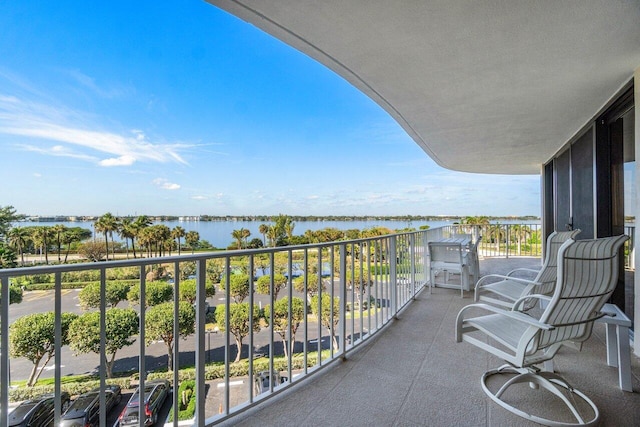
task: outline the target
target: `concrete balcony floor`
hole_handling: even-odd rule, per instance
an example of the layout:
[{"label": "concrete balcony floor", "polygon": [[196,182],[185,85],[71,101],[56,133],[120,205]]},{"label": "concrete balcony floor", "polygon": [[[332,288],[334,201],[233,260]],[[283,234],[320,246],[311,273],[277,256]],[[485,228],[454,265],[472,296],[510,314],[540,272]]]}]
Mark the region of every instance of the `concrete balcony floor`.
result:
[{"label": "concrete balcony floor", "polygon": [[[345,361],[340,361],[279,395],[227,421],[223,425],[246,426],[522,426],[538,425],[510,413],[491,401],[482,390],[479,379],[486,370],[500,366],[504,362],[466,343],[456,343],[454,337],[455,318],[461,307],[472,302],[472,295],[467,293],[463,300],[457,290],[436,288],[431,295],[426,290],[399,315],[398,319]],[[596,324],[593,335],[580,352],[564,347],[554,359],[556,371],[595,402],[601,413],[601,426],[640,426],[640,364],[638,358],[632,355],[633,393],[623,392],[618,386],[618,370],[606,365],[605,332],[602,324]],[[538,267],[541,260],[532,258],[492,259],[481,260],[481,274],[504,273],[516,267]],[[543,415],[551,418],[560,410],[546,398],[536,404],[545,409]],[[514,398],[522,391],[530,396],[540,393],[523,384],[524,389],[517,389]]]}]

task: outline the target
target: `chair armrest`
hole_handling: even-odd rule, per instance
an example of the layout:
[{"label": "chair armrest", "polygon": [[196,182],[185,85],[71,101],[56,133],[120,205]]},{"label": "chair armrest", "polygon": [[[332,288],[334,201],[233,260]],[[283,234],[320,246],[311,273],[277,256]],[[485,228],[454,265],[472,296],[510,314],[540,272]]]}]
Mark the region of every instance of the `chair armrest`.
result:
[{"label": "chair armrest", "polygon": [[473,304],[470,304],[462,308],[458,314],[456,320],[456,342],[462,342],[462,325],[464,321],[464,313],[473,308],[486,310],[493,313],[502,315],[511,319],[522,322],[540,329],[547,330],[547,331],[555,329],[553,325],[546,324],[524,313],[517,311],[507,310],[487,304],[481,303],[477,303]]},{"label": "chair armrest", "polygon": [[520,272],[524,272],[533,274],[537,274],[541,271],[540,270],[528,268],[519,268],[512,270],[508,273],[507,272],[507,276],[511,277],[512,275]]},{"label": "chair armrest", "polygon": [[526,300],[531,299],[537,299],[546,301],[550,301],[551,297],[546,295],[540,294],[530,294],[525,296],[524,296],[515,301],[512,307],[512,309],[516,311],[520,310],[519,305],[523,304]]},{"label": "chair armrest", "polygon": [[[486,275],[479,279],[476,285],[476,289],[479,285],[481,288],[483,284],[490,279],[508,280],[518,282],[527,285],[540,285],[541,283],[532,280],[521,278],[495,274]],[[494,280],[494,281],[489,283],[489,284],[494,282],[498,280]]]}]

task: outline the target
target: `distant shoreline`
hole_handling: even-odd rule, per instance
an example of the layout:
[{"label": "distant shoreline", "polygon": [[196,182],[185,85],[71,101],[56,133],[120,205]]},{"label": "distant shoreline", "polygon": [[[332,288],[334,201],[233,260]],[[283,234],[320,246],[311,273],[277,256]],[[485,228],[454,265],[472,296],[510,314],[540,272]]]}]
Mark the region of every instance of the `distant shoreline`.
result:
[{"label": "distant shoreline", "polygon": [[[406,221],[457,221],[474,215],[457,216],[447,215],[416,215],[378,216],[351,216],[347,215],[343,216],[337,215],[323,216],[307,215],[286,215],[295,221],[315,222],[332,221]],[[182,221],[186,222],[195,221],[249,221],[270,222],[278,215],[235,215],[217,216],[209,215],[187,216],[173,216],[162,215],[158,216],[148,216],[151,221]],[[97,220],[100,216],[43,216],[35,215],[33,216],[27,216],[22,222],[89,222]],[[481,216],[486,218],[490,221],[502,220],[515,221],[539,221],[541,217],[530,215],[528,216]],[[134,219],[138,216],[115,216],[119,218],[130,218]]]}]

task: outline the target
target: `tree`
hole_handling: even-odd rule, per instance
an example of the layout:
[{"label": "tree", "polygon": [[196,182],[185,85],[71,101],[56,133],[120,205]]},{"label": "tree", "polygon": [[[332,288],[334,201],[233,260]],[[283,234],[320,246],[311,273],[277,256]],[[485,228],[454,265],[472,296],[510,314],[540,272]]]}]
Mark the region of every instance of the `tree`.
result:
[{"label": "tree", "polygon": [[[298,277],[293,280],[293,285],[295,290],[299,292],[306,293],[310,298],[318,294],[319,290],[319,278],[317,274],[312,273],[304,275]],[[324,282],[320,279],[322,290],[326,289]],[[305,279],[306,281],[306,290],[305,287]]]},{"label": "tree", "polygon": [[[269,295],[271,291],[271,275],[264,275],[259,277],[257,281],[256,288],[257,292],[265,295]],[[276,273],[274,276],[274,286],[273,288],[274,300],[277,300],[280,290],[286,285],[287,279],[283,274]]]},{"label": "tree", "polygon": [[368,270],[365,268],[362,270],[362,275],[359,263],[354,266],[355,267],[353,272],[349,269],[347,273],[347,284],[355,287],[356,291],[356,298],[359,303],[364,299],[364,295],[367,291],[369,287],[373,286],[373,281]]},{"label": "tree", "polygon": [[132,249],[135,259],[136,257],[135,242],[135,238],[139,237],[140,233],[145,229],[151,225],[152,223],[151,219],[147,215],[142,215],[137,217],[133,224],[134,236],[131,240],[132,242]]},{"label": "tree", "polygon": [[67,263],[68,256],[71,250],[71,247],[74,242],[79,242],[84,239],[90,238],[92,234],[90,230],[77,227],[67,229],[63,236],[63,243],[66,245],[67,249],[66,249],[64,262]]},{"label": "tree", "polygon": [[262,240],[258,238],[253,238],[252,240],[248,242],[246,247],[249,249],[258,249],[264,247],[264,245]]},{"label": "tree", "polygon": [[163,224],[158,224],[151,227],[150,228],[152,232],[153,240],[154,245],[155,243],[156,252],[157,256],[164,256],[164,251],[167,246],[167,242],[171,240],[171,229]]},{"label": "tree", "polygon": [[[159,281],[152,281],[145,284],[145,306],[148,307],[158,305],[170,301],[173,297],[173,286],[167,282]],[[140,285],[132,286],[127,294],[127,299],[134,304],[139,304],[140,298]]]},{"label": "tree", "polygon": [[[55,314],[52,312],[40,313],[30,314],[17,319],[10,327],[10,357],[25,357],[34,364],[30,375],[27,381],[27,386],[31,387],[36,383],[43,369],[55,354]],[[78,315],[71,313],[65,312],[61,314],[61,322],[62,332],[61,341],[62,345],[68,345],[68,332],[70,324]],[[44,358],[44,364],[40,368],[40,363]]]},{"label": "tree", "polygon": [[49,227],[41,226],[37,226],[32,229],[32,238],[35,246],[40,246],[41,252],[44,251],[46,264],[49,264],[48,257],[49,242],[50,232]]},{"label": "tree", "polygon": [[110,236],[113,244],[113,232],[117,231],[119,227],[117,218],[113,216],[109,211],[103,215],[94,223],[94,227],[96,232],[100,232],[104,234],[106,255],[107,257],[107,262],[109,259],[109,248],[108,241]]},{"label": "tree", "polygon": [[105,244],[100,241],[87,241],[80,245],[78,249],[78,253],[81,257],[85,258],[90,261],[94,262],[98,262],[102,260],[106,253]]},{"label": "tree", "polygon": [[514,225],[510,226],[510,239],[515,241],[517,245],[517,255],[521,255],[521,247],[523,240],[525,243],[530,236],[532,232],[530,228],[525,225],[519,224]]},{"label": "tree", "polygon": [[[108,378],[113,378],[113,367],[117,351],[135,342],[131,337],[137,334],[139,330],[139,321],[138,314],[132,309],[111,308],[105,312],[105,321],[106,325],[105,334],[106,343],[105,348],[105,357],[106,373]],[[68,335],[70,346],[77,354],[93,352],[100,355],[100,312],[90,312],[79,316],[70,324]]]},{"label": "tree", "polygon": [[[105,293],[107,306],[116,307],[118,303],[127,299],[127,295],[130,289],[130,283],[118,281],[110,281],[106,283]],[[94,283],[96,282],[87,284],[78,294],[78,297],[81,307],[86,310],[92,308],[98,308],[100,305],[100,283]]]},{"label": "tree", "polygon": [[200,239],[200,236],[198,232],[194,231],[190,231],[186,233],[185,239],[187,244],[192,250],[192,255],[194,252],[194,250],[197,246]]},{"label": "tree", "polygon": [[30,238],[30,234],[27,228],[21,227],[12,227],[7,234],[8,242],[17,250],[19,255],[21,259],[21,265],[24,265],[24,248]]},{"label": "tree", "polygon": [[500,224],[494,224],[489,227],[489,237],[492,239],[496,246],[496,252],[499,253],[500,251],[500,243],[504,240],[506,233],[504,226]]},{"label": "tree", "polygon": [[[236,302],[240,303],[249,295],[250,289],[250,279],[249,275],[245,274],[231,274],[229,279],[230,283],[230,287],[229,294]],[[221,280],[220,285],[221,290],[225,291],[226,285],[226,280]]]},{"label": "tree", "polygon": [[[174,365],[173,357],[174,333],[174,307],[172,302],[167,302],[152,307],[147,311],[145,321],[146,334],[145,337],[147,346],[153,341],[160,340],[164,342],[167,348],[168,362],[168,369],[172,370]],[[180,301],[177,315],[179,335],[184,339],[195,331],[195,310],[191,304],[185,301]]]},{"label": "tree", "polygon": [[293,221],[291,217],[287,217],[287,218],[284,225],[284,230],[287,237],[289,241],[293,238],[293,231],[295,227],[295,223]]},{"label": "tree", "polygon": [[[273,323],[272,327],[275,332],[279,334],[282,340],[285,357],[293,353],[295,342],[295,335],[301,322],[304,320],[304,301],[300,298],[294,296],[291,300],[291,325],[289,325],[289,301],[288,296],[274,302],[273,318]],[[271,315],[271,305],[266,305],[264,311],[264,318],[269,326]],[[288,345],[286,340],[287,334],[290,337]]]},{"label": "tree", "polygon": [[2,242],[0,242],[0,268],[12,268],[17,266],[17,256],[15,252],[10,247],[6,245]]},{"label": "tree", "polygon": [[3,240],[9,230],[14,222],[18,221],[24,218],[25,216],[21,214],[17,214],[13,206],[5,206],[0,208],[0,241]]},{"label": "tree", "polygon": [[290,216],[282,214],[280,214],[272,220],[276,223],[270,228],[269,233],[268,233],[273,246],[283,246],[287,244],[287,237],[289,236],[289,232],[292,235],[295,224]]},{"label": "tree", "polygon": [[237,242],[236,243],[237,249],[242,249],[243,239],[243,228],[237,230],[233,230],[231,234],[233,239]]},{"label": "tree", "polygon": [[257,333],[260,329],[259,319],[259,307],[254,304],[253,309],[253,324],[249,324],[249,303],[233,303],[229,305],[229,325],[226,324],[226,308],[225,304],[216,306],[215,317],[220,331],[224,332],[228,329],[235,339],[237,348],[237,353],[234,362],[238,362],[241,358],[242,342],[244,337],[248,335],[251,330]]},{"label": "tree", "polygon": [[62,224],[55,224],[51,229],[53,236],[55,240],[57,249],[58,261],[60,263],[62,262],[61,253],[62,251],[63,237],[67,230],[67,227]]},{"label": "tree", "polygon": [[[197,284],[195,279],[190,279],[180,282],[179,289],[179,300],[186,301],[192,304],[196,303],[196,292]],[[215,288],[214,284],[209,281],[205,281],[205,290],[206,298],[213,297],[215,294]]]},{"label": "tree", "polygon": [[259,233],[263,235],[263,243],[265,247],[266,245],[266,236],[269,230],[269,225],[262,223],[264,224],[260,224],[259,229]]},{"label": "tree", "polygon": [[328,329],[330,333],[334,350],[338,351],[338,345],[334,330],[337,328],[339,321],[339,309],[340,305],[339,298],[334,297],[332,305],[331,298],[328,294],[322,294],[320,312],[319,311],[318,296],[314,295],[311,299],[310,305],[312,313],[318,318],[322,325]]},{"label": "tree", "polygon": [[172,238],[176,239],[177,241],[178,254],[180,255],[181,253],[181,238],[185,237],[186,236],[186,232],[183,227],[177,226],[172,229],[171,234]]},{"label": "tree", "polygon": [[123,218],[120,223],[120,228],[119,226],[118,232],[121,238],[124,239],[125,243],[126,257],[129,258],[129,240],[131,240],[133,247],[133,241],[135,237],[136,233],[136,229],[133,220],[130,218]]}]

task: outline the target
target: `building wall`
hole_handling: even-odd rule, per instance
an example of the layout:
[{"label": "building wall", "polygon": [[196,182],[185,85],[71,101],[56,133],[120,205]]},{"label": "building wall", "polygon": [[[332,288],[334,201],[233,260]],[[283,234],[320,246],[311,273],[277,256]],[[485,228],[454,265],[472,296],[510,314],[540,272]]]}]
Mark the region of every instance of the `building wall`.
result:
[{"label": "building wall", "polygon": [[[635,277],[634,290],[635,288],[634,296],[635,300],[634,325],[635,336],[634,341],[634,353],[640,357],[640,274],[636,274]],[[634,81],[639,83],[634,86],[635,117],[635,152],[640,154],[640,66],[635,70],[634,77]],[[635,209],[636,227],[640,218],[640,193],[640,162],[636,160],[636,181],[635,185],[636,193],[636,205]],[[635,250],[635,265],[640,265],[640,251]]]}]

